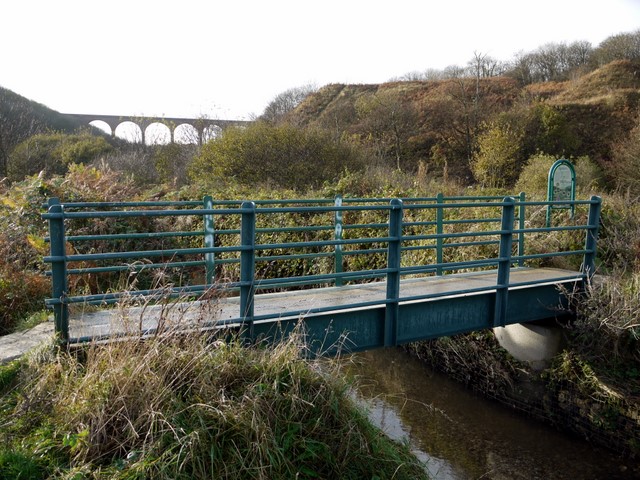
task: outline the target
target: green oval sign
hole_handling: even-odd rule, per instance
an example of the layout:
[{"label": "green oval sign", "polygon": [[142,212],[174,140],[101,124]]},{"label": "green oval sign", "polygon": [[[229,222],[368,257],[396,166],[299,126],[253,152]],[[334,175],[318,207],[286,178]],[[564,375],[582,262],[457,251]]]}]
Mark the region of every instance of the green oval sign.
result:
[{"label": "green oval sign", "polygon": [[[548,179],[548,188],[547,201],[575,201],[575,189],[576,179],[574,167],[567,159],[559,159],[554,163],[550,169]],[[572,218],[574,213],[574,204],[549,205],[547,208],[547,226],[550,226],[551,214],[551,209],[570,209]]]}]

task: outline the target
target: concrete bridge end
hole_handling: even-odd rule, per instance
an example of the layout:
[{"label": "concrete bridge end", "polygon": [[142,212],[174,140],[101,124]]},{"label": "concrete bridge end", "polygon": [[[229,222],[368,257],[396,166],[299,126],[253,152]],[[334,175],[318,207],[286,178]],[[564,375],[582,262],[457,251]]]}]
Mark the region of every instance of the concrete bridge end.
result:
[{"label": "concrete bridge end", "polygon": [[494,334],[500,345],[512,355],[516,359],[527,363],[535,370],[541,370],[547,367],[551,359],[560,351],[562,343],[562,328],[557,325],[527,324],[512,324],[504,327],[497,327],[493,329]]}]

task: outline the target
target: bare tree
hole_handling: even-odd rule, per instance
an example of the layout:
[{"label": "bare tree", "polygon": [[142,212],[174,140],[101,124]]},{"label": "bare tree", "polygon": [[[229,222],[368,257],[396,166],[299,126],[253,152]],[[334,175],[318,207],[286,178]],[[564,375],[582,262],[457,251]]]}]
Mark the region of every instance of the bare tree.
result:
[{"label": "bare tree", "polygon": [[596,50],[596,55],[598,63],[602,65],[609,63],[615,60],[623,60],[621,59],[635,60],[640,59],[640,29],[630,33],[622,33],[609,37],[602,42],[600,44]]},{"label": "bare tree", "polygon": [[502,74],[504,70],[503,63],[487,54],[475,51],[472,59],[468,63],[468,71],[469,75],[477,79],[482,78],[487,78],[497,76]]},{"label": "bare tree", "polygon": [[401,170],[402,151],[407,141],[414,131],[417,120],[417,114],[411,102],[403,100],[397,92],[390,90],[380,90],[373,95],[360,97],[356,103],[355,107],[358,115],[362,121],[363,128],[373,137],[377,140],[381,150],[390,149],[393,153],[397,169]]},{"label": "bare tree", "polygon": [[271,123],[277,123],[284,119],[286,114],[293,110],[310,94],[318,90],[315,85],[310,84],[303,86],[289,89],[279,94],[268,104],[260,118]]}]

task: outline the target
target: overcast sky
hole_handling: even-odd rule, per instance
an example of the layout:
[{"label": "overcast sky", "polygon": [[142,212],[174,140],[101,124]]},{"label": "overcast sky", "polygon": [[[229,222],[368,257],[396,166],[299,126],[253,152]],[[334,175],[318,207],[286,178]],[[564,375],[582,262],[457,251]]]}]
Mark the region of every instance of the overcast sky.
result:
[{"label": "overcast sky", "polygon": [[409,72],[465,64],[478,52],[502,60],[511,60],[518,51],[529,52],[548,42],[590,41],[594,47],[613,34],[640,29],[640,0],[344,0],[101,0],[11,0],[2,4],[0,28],[0,85],[61,112],[127,115],[154,115],[242,119],[261,113],[270,100],[286,89],[312,83],[321,86],[331,83],[380,83]]}]

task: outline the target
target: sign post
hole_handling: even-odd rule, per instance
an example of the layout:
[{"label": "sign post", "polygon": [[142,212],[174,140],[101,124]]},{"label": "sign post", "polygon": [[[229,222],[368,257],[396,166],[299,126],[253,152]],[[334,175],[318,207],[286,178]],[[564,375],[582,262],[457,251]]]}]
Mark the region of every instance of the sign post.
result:
[{"label": "sign post", "polygon": [[[547,201],[565,201],[573,202],[575,199],[575,191],[576,179],[575,170],[572,164],[567,159],[558,159],[552,166],[549,171],[548,180],[548,184]],[[572,202],[564,205],[560,204],[547,206],[546,224],[549,228],[551,224],[551,214],[553,209],[569,209],[571,212],[571,218],[573,218],[575,211],[575,206]]]}]

